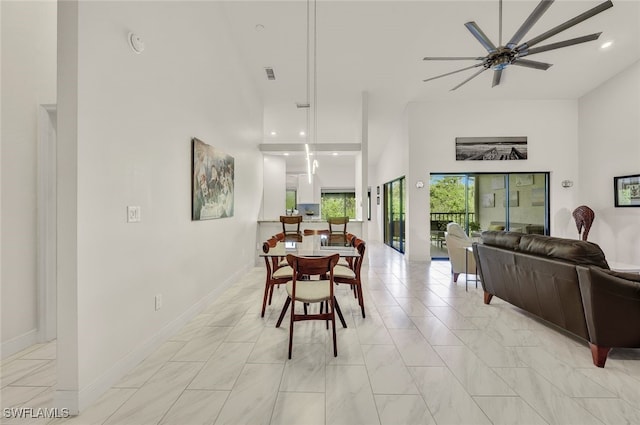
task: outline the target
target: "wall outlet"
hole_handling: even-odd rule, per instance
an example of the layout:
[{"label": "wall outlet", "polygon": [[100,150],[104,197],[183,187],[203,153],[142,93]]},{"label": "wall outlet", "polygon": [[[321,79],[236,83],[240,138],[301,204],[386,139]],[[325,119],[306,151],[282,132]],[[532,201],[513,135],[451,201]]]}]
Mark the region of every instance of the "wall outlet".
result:
[{"label": "wall outlet", "polygon": [[159,294],[155,296],[155,310],[157,311],[161,309],[162,305],[162,294]]},{"label": "wall outlet", "polygon": [[127,222],[131,223],[134,222],[140,222],[141,220],[141,207],[139,206],[127,206]]}]

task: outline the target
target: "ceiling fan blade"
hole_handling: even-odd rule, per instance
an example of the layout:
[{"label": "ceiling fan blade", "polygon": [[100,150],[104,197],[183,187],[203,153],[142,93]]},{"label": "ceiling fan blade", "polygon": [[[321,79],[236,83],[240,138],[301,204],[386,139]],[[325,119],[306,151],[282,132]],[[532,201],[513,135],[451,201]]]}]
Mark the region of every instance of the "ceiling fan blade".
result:
[{"label": "ceiling fan blade", "polygon": [[550,7],[554,0],[542,0],[533,11],[521,26],[512,37],[510,41],[507,43],[506,47],[511,48],[515,47],[529,31],[534,25],[542,16],[546,11]]},{"label": "ceiling fan blade", "polygon": [[471,80],[479,75],[483,72],[487,70],[489,68],[484,68],[475,73],[471,76],[450,90],[451,91],[453,91],[457,89]]},{"label": "ceiling fan blade", "polygon": [[570,46],[586,42],[597,40],[602,32],[580,37],[572,39],[554,43],[538,47],[533,48],[520,52],[520,56],[525,56],[543,52],[556,49]]},{"label": "ceiling fan blade", "polygon": [[517,59],[510,64],[514,65],[530,68],[541,70],[546,70],[553,65],[551,64],[542,62],[534,61],[523,59]]},{"label": "ceiling fan blade", "polygon": [[493,79],[492,83],[492,87],[494,87],[500,84],[500,82],[503,70],[501,69],[499,69],[494,71]]},{"label": "ceiling fan blade", "polygon": [[608,9],[613,6],[612,0],[608,0],[595,7],[571,19],[524,43],[523,43],[516,47],[517,51],[527,50],[533,46],[565,30]]},{"label": "ceiling fan blade", "polygon": [[463,68],[450,72],[433,77],[423,80],[423,82],[425,82],[429,81],[443,77],[457,73],[470,69],[478,67],[484,65],[484,63],[480,63],[478,64]]},{"label": "ceiling fan blade", "polygon": [[491,53],[495,52],[497,50],[496,47],[484,33],[474,21],[465,23],[465,26],[472,34],[485,48],[485,49]]},{"label": "ceiling fan blade", "polygon": [[422,59],[426,61],[433,60],[431,61],[436,60],[438,61],[443,60],[485,60],[485,57],[425,57]]}]

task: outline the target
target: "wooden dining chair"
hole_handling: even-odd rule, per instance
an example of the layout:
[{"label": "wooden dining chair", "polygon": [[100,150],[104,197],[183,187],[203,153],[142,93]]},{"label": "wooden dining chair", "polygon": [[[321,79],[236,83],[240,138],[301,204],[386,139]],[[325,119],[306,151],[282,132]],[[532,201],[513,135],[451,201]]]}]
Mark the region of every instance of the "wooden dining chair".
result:
[{"label": "wooden dining chair", "polygon": [[[287,260],[293,271],[293,278],[286,286],[288,296],[286,300],[276,326],[279,327],[289,306],[291,305],[289,335],[288,358],[291,360],[294,323],[298,321],[315,320],[331,321],[333,340],[334,357],[337,356],[335,312],[334,281],[334,270],[339,258],[338,253],[325,257],[300,257],[291,254],[287,255]],[[296,301],[304,304],[321,303],[326,303],[327,307],[325,313],[321,308],[320,313],[310,313],[305,309],[305,314],[296,314],[295,309]],[[301,280],[300,276],[317,276],[320,280]]]},{"label": "wooden dining chair", "polygon": [[[261,317],[264,317],[267,304],[271,305],[274,286],[282,284],[285,284],[293,278],[293,269],[287,264],[282,264],[280,257],[276,256],[271,257],[265,256],[266,275],[265,284],[261,314]],[[273,237],[263,243],[263,253],[268,253],[270,249],[274,248],[278,242],[278,238]]]},{"label": "wooden dining chair", "polygon": [[[338,263],[338,265],[346,266],[350,268],[354,267],[353,266],[353,257],[341,257]],[[355,235],[351,233],[347,233],[346,236],[346,245],[350,246],[355,248],[355,240],[356,242],[357,238]]]},{"label": "wooden dining chair", "polygon": [[280,221],[282,224],[283,233],[285,234],[285,240],[302,241],[302,234],[300,230],[300,224],[304,218],[300,215],[295,216],[280,216]]},{"label": "wooden dining chair", "polygon": [[356,238],[354,243],[359,255],[358,257],[353,258],[351,266],[337,265],[334,270],[334,281],[338,284],[346,284],[350,285],[354,292],[354,297],[356,297],[361,308],[362,316],[364,318],[366,317],[361,277],[361,267],[364,260],[364,257],[366,245],[362,239]]},{"label": "wooden dining chair", "polygon": [[347,241],[347,225],[349,221],[349,217],[330,217],[327,219],[329,226],[329,230],[330,232],[329,239],[331,243],[338,243],[346,245]]}]

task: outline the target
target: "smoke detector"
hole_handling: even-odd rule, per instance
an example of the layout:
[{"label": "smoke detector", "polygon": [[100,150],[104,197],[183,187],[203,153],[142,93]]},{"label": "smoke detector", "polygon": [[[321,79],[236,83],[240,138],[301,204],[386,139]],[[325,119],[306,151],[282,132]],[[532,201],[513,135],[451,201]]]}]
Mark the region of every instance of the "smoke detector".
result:
[{"label": "smoke detector", "polygon": [[132,49],[136,54],[140,54],[145,49],[145,45],[141,37],[131,32],[128,34],[128,38],[129,44]]}]

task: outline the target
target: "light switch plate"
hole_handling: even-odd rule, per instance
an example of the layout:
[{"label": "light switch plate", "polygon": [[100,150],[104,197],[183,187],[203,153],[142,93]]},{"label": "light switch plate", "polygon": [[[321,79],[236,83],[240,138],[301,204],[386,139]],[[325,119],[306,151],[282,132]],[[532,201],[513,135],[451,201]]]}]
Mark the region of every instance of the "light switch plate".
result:
[{"label": "light switch plate", "polygon": [[141,207],[139,206],[127,206],[127,222],[131,223],[136,222],[140,222],[141,220]]}]

